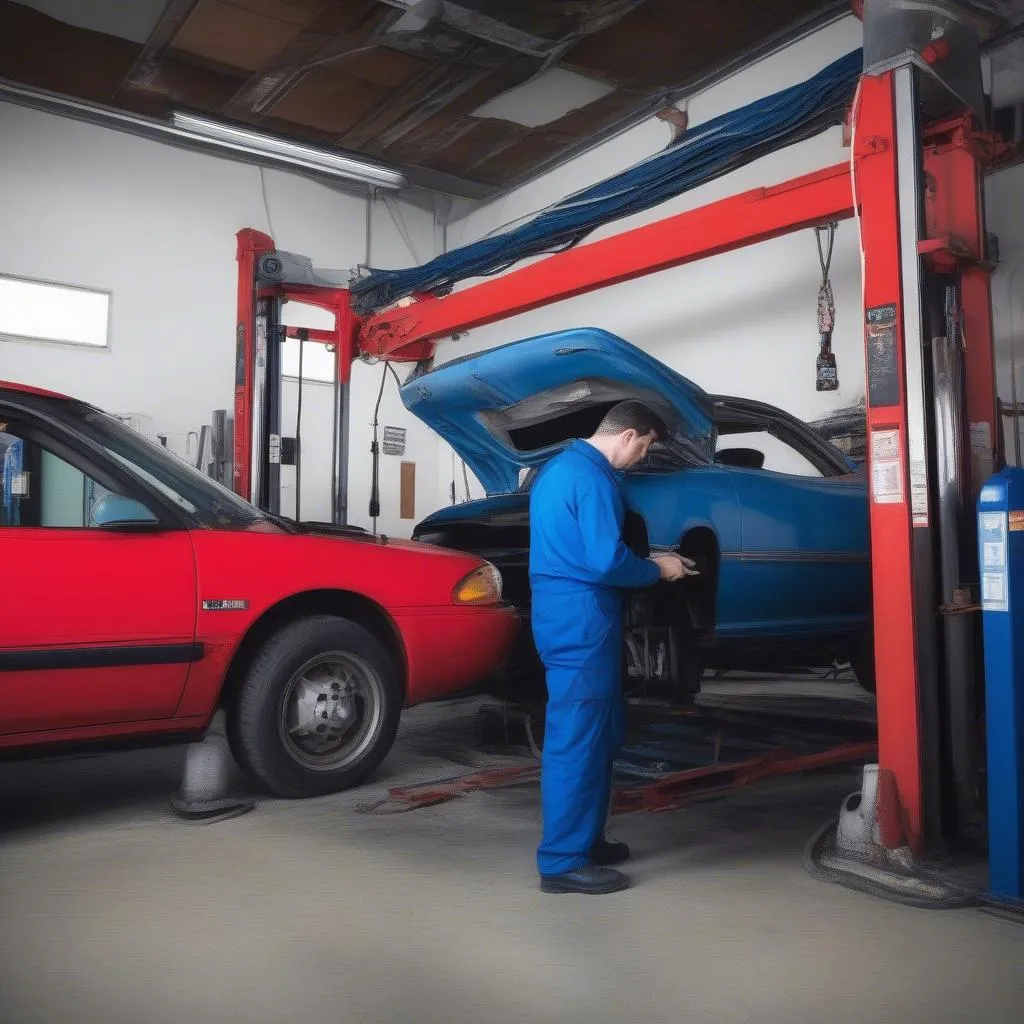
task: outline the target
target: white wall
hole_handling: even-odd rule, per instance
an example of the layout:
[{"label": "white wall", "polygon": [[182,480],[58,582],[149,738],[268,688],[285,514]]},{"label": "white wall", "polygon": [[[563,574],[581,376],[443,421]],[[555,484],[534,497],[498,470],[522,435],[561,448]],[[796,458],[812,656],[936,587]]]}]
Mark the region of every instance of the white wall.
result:
[{"label": "white wall", "polygon": [[[0,103],[0,273],[112,291],[112,341],[106,352],[0,338],[0,377],[72,393],[112,411],[146,414],[175,450],[184,451],[187,434],[210,422],[212,410],[232,407],[236,289],[235,232],[244,227],[269,228],[257,167],[203,155],[52,115]],[[264,172],[272,232],[280,248],[309,256],[322,268],[349,268],[365,260],[365,200],[280,171]],[[404,204],[402,210],[414,255],[382,203],[373,215],[373,262],[384,267],[432,257],[436,245],[432,214]],[[377,370],[359,365],[354,376],[350,475],[353,521],[367,525],[366,500],[357,500],[368,476],[369,423],[376,392]],[[409,428],[411,457],[418,460],[419,508],[434,504],[437,444],[433,436],[406,414],[390,386],[383,409],[386,422]],[[303,515],[330,517],[330,435],[306,435]],[[382,473],[383,531],[407,535],[411,524],[398,520],[398,460],[388,459]],[[305,417],[322,429],[321,399],[307,397]],[[326,394],[329,389],[311,386],[311,393]]]},{"label": "white wall", "polygon": [[[457,342],[443,345],[439,360],[552,330],[586,325],[603,327],[639,345],[708,390],[768,401],[807,419],[857,401],[865,393],[859,250],[853,221],[839,226],[832,272],[837,314],[833,346],[838,362],[840,391],[825,394],[815,391],[815,363],[818,347],[816,300],[821,274],[812,230],[565,301],[470,333]],[[668,125],[653,118],[496,202],[475,209],[462,204],[448,233],[451,248],[474,240],[498,227],[622,170],[665,147],[670,139]],[[808,78],[833,60],[862,45],[862,26],[851,16],[689,100],[690,124],[694,125]],[[762,159],[738,171],[637,216],[607,226],[587,238],[594,241],[754,187],[768,185],[850,159],[838,128]],[[438,464],[440,500],[445,501],[452,468],[443,451]]]}]

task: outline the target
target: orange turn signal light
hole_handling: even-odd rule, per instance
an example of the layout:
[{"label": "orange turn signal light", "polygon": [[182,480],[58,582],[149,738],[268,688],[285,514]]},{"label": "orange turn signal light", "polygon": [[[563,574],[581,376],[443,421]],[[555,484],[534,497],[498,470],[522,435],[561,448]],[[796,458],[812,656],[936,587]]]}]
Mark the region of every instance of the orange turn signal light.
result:
[{"label": "orange turn signal light", "polygon": [[500,572],[492,565],[488,563],[475,570],[462,579],[455,589],[453,595],[453,602],[460,605],[492,605],[500,603],[502,594],[502,578]]}]

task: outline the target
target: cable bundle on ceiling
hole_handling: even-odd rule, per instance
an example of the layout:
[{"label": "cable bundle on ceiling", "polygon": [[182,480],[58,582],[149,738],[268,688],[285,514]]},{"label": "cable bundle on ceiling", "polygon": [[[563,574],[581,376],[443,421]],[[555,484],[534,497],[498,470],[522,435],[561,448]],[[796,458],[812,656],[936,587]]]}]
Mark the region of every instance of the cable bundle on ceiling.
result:
[{"label": "cable bundle on ceiling", "polygon": [[413,294],[446,294],[458,281],[498,273],[528,257],[572,247],[600,226],[648,209],[747,164],[766,153],[807,138],[843,120],[846,105],[862,72],[863,50],[857,50],[839,59],[806,81],[687,130],[675,144],[616,175],[566,198],[519,227],[445,253],[420,267],[397,270],[375,270],[352,285],[357,312],[367,314]]}]

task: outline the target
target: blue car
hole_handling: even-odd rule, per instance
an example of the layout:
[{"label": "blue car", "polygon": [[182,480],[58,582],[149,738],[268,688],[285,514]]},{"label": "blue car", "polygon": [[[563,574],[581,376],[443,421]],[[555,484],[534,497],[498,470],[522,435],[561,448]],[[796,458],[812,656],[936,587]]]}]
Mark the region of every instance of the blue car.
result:
[{"label": "blue car", "polygon": [[610,406],[628,397],[643,400],[666,420],[671,436],[653,447],[646,461],[626,475],[626,541],[640,554],[671,549],[696,560],[700,576],[632,596],[627,605],[627,665],[632,676],[669,681],[683,693],[694,693],[706,669],[794,670],[849,662],[863,687],[873,689],[868,504],[864,469],[816,430],[783,411],[755,401],[711,395],[631,344],[601,329],[580,328],[532,338],[459,359],[413,377],[401,388],[404,405],[451,444],[482,483],[488,497],[441,509],[416,526],[415,539],[479,555],[502,569],[507,599],[528,616],[529,487],[538,468],[573,439],[591,435]]}]

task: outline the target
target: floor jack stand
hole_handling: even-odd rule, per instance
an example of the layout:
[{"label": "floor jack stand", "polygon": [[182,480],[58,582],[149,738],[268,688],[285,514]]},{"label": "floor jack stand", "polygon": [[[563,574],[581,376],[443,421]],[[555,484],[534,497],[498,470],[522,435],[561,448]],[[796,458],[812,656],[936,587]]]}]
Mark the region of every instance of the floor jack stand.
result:
[{"label": "floor jack stand", "polygon": [[210,823],[240,816],[254,809],[255,802],[230,794],[233,760],[226,738],[213,723],[200,742],[190,744],[187,750],[180,789],[170,797],[171,808],[180,819],[195,823]]}]

